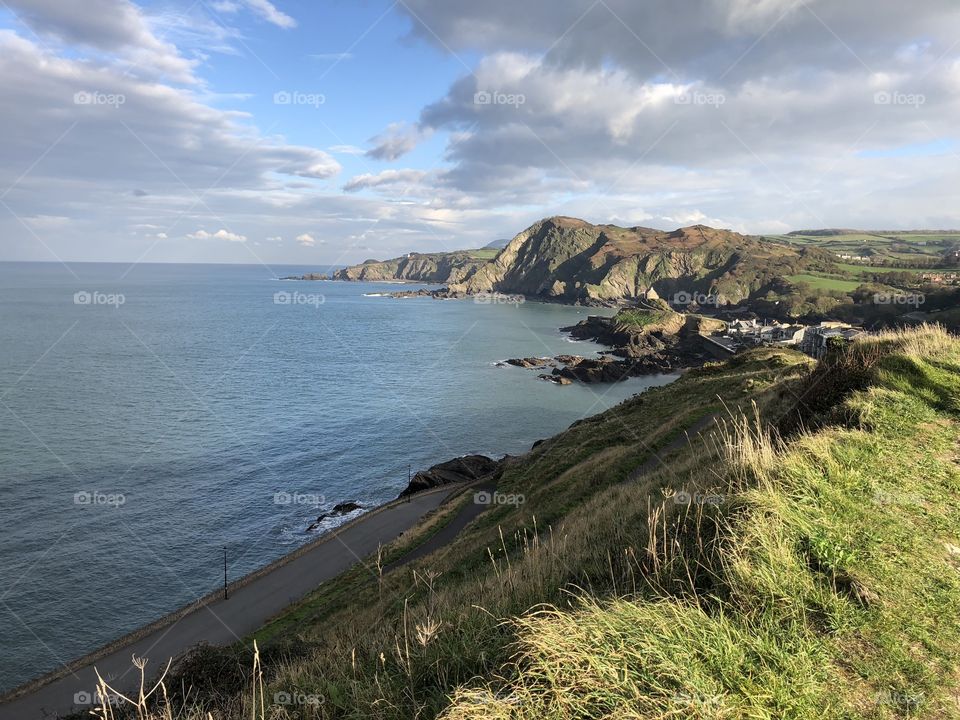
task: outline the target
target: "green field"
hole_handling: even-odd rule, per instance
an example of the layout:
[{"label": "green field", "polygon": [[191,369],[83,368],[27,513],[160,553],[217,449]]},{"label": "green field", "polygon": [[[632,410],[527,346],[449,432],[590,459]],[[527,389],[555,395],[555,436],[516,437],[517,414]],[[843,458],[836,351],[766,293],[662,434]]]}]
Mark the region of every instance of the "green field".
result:
[{"label": "green field", "polygon": [[824,276],[808,274],[799,274],[785,277],[788,281],[796,283],[805,283],[817,289],[824,290],[833,290],[845,292],[853,291],[863,283],[859,281],[846,280]]},{"label": "green field", "polygon": [[[935,233],[927,234],[904,232],[900,233],[882,232],[851,232],[846,234],[828,235],[794,234],[765,236],[765,239],[794,246],[815,247],[837,255],[848,255],[865,256],[881,261],[906,262],[916,261],[921,266],[941,257],[949,250],[960,245],[960,233]],[[894,268],[875,268],[885,270]]]},{"label": "green field", "polygon": [[877,273],[904,272],[917,274],[927,272],[932,272],[931,268],[895,268],[879,266],[865,265],[858,265],[846,263],[837,263],[835,267],[858,276],[867,273]]},{"label": "green field", "polygon": [[498,248],[481,248],[479,249],[474,249],[466,251],[471,258],[489,260],[494,258],[500,251]]}]

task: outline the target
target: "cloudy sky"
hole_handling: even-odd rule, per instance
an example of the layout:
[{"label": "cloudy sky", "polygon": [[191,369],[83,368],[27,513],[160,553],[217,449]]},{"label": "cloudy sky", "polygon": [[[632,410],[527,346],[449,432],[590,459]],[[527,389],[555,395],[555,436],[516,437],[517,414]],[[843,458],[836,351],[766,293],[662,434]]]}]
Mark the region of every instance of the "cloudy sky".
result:
[{"label": "cloudy sky", "polygon": [[0,260],[178,261],[325,264],[479,245],[511,235],[543,216],[563,213],[601,222],[669,228],[700,222],[747,232],[778,232],[808,227],[960,228],[960,5],[954,0],[675,0],[483,0],[165,0],[0,0]]}]

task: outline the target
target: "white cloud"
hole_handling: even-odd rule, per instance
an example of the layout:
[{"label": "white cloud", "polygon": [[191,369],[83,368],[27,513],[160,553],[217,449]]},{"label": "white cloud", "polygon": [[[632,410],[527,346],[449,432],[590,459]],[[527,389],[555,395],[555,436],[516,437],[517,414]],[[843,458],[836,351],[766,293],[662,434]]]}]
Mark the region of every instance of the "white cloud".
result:
[{"label": "white cloud", "polygon": [[353,177],[345,184],[343,189],[348,192],[355,192],[363,189],[379,187],[388,185],[392,186],[401,185],[418,185],[428,174],[424,171],[409,169],[396,170],[391,169],[377,174],[364,174]]},{"label": "white cloud", "polygon": [[313,236],[307,233],[302,233],[295,238],[296,242],[300,245],[304,247],[312,247],[317,243]]},{"label": "white cloud", "polygon": [[285,29],[290,29],[296,27],[297,23],[293,18],[279,10],[268,0],[238,0],[262,19],[278,27]]},{"label": "white cloud", "polygon": [[149,23],[137,6],[127,0],[87,0],[82,3],[64,2],[60,0],[8,0],[7,6],[39,36],[51,37],[86,48],[115,53],[118,60],[122,60],[128,71],[138,75],[157,75],[166,77],[175,82],[195,83],[194,69],[197,62],[182,57],[175,46],[156,37],[152,31]]},{"label": "white cloud", "polygon": [[367,152],[362,148],[352,145],[335,145],[328,148],[329,152],[337,154],[344,154],[356,156],[364,155]]},{"label": "white cloud", "polygon": [[218,230],[214,233],[210,233],[202,229],[189,234],[185,237],[196,240],[221,240],[231,242],[246,242],[248,237],[238,234],[222,229]]},{"label": "white cloud", "polygon": [[378,160],[393,161],[412,151],[425,137],[429,136],[429,131],[425,132],[418,126],[406,123],[391,123],[384,132],[374,137],[370,142],[375,146],[366,152],[367,156]]},{"label": "white cloud", "polygon": [[241,8],[238,2],[234,2],[233,0],[221,0],[211,3],[211,7],[217,12],[221,13],[230,14],[237,13]]}]

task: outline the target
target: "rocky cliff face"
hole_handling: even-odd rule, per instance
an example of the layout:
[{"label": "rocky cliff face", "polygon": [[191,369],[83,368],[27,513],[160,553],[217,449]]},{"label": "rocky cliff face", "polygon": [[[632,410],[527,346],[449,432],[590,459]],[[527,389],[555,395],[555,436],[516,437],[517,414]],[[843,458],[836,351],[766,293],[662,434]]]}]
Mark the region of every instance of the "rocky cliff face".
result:
[{"label": "rocky cliff face", "polygon": [[560,217],[540,221],[516,236],[492,262],[480,266],[462,285],[452,284],[451,289],[473,293],[488,291],[520,293],[572,302],[590,302],[642,298],[652,289],[661,297],[681,292],[721,295],[732,304],[738,302],[779,275],[791,274],[806,263],[798,251],[729,231],[698,225],[669,232],[639,227],[625,228],[609,225],[593,225],[577,219]]},{"label": "rocky cliff face", "polygon": [[333,279],[337,280],[370,281],[399,280],[442,284],[462,282],[480,266],[486,264],[487,260],[474,258],[469,252],[462,252],[424,254],[412,253],[404,257],[383,261],[369,260],[359,265],[348,267],[335,273]]},{"label": "rocky cliff face", "polygon": [[594,225],[576,218],[555,217],[541,220],[515,236],[491,261],[480,260],[465,253],[417,255],[381,262],[372,261],[340,271],[334,279],[359,280],[401,279],[448,284],[452,293],[502,292],[565,302],[600,303],[647,297],[651,289],[662,298],[683,292],[722,295],[725,302],[736,303],[770,284],[775,278],[800,272],[816,258],[810,253],[725,230],[698,225],[667,232],[643,227],[624,228],[612,225]]}]

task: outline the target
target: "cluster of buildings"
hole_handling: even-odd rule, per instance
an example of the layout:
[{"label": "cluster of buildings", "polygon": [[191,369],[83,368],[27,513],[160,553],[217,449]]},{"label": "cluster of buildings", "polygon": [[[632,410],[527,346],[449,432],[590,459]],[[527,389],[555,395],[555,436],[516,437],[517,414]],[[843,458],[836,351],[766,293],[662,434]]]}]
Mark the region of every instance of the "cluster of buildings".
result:
[{"label": "cluster of buildings", "polygon": [[739,319],[728,322],[726,329],[722,333],[704,337],[713,346],[723,352],[731,354],[745,348],[763,345],[793,347],[810,356],[819,359],[825,354],[833,342],[852,340],[866,332],[862,329],[837,321],[826,321],[817,325],[785,324],[775,321],[767,323],[755,319]]}]

